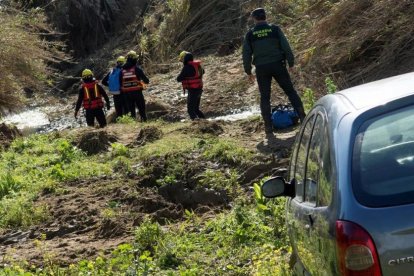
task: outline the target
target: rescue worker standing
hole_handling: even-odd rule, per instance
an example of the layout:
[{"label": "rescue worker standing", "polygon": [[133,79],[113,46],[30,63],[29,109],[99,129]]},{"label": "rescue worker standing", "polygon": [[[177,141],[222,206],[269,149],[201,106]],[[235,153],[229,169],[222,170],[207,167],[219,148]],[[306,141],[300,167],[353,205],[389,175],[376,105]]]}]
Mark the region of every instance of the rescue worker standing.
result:
[{"label": "rescue worker standing", "polygon": [[188,91],[187,102],[187,110],[191,120],[200,119],[204,119],[205,117],[200,108],[201,97],[203,92],[203,83],[202,78],[205,72],[199,60],[194,60],[193,56],[190,52],[182,51],[179,56],[179,61],[183,62],[184,68],[183,66],[181,73],[178,75],[177,80],[178,82],[182,82],[182,86],[185,94],[186,89]]},{"label": "rescue worker standing", "polygon": [[103,78],[102,83],[105,87],[106,85],[109,89],[109,93],[113,95],[114,105],[116,113],[117,118],[127,113],[127,111],[123,97],[121,93],[121,84],[120,75],[122,70],[122,66],[125,64],[126,60],[124,56],[119,56],[117,59],[116,66]]},{"label": "rescue worker standing", "polygon": [[250,13],[255,23],[255,27],[248,31],[245,37],[243,47],[243,61],[244,69],[250,81],[254,81],[254,76],[252,73],[252,64],[256,65],[256,70],[257,80],[260,92],[260,107],[265,126],[265,132],[269,135],[273,130],[271,119],[271,108],[270,99],[272,78],[274,78],[288,97],[293,107],[298,114],[302,123],[305,115],[303,104],[297,92],[294,88],[288,71],[286,67],[286,60],[291,69],[294,65],[294,56],[287,40],[281,29],[275,25],[267,23],[265,9],[259,8]]},{"label": "rescue worker standing", "polygon": [[137,64],[138,56],[135,51],[130,51],[127,55],[127,59],[125,65],[124,65],[120,75],[121,87],[121,91],[124,96],[125,101],[128,107],[131,117],[136,118],[136,112],[135,108],[137,105],[142,123],[147,121],[145,106],[145,100],[143,94],[143,90],[145,85],[149,83],[149,79],[148,78],[143,71]]},{"label": "rescue worker standing", "polygon": [[95,117],[96,118],[101,128],[105,127],[107,124],[105,116],[103,109],[104,107],[104,103],[102,97],[105,99],[107,109],[110,110],[110,102],[108,97],[104,89],[98,83],[95,79],[91,70],[85,69],[82,73],[82,84],[79,93],[78,99],[76,104],[75,113],[75,118],[77,118],[79,110],[80,110],[82,103],[85,110],[86,121],[88,126],[94,126]]}]

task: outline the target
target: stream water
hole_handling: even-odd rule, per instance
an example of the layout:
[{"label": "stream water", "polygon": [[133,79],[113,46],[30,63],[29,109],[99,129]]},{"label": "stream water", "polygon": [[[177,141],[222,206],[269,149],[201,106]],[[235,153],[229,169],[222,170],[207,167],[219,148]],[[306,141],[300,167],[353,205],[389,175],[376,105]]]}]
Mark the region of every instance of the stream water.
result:
[{"label": "stream water", "polygon": [[260,113],[260,109],[258,106],[254,106],[247,109],[239,109],[233,110],[230,114],[216,117],[212,118],[210,118],[207,120],[216,121],[220,120],[225,121],[234,121],[246,119],[252,116],[261,114]]},{"label": "stream water", "polygon": [[56,106],[42,107],[35,107],[21,111],[20,113],[14,114],[10,114],[0,119],[0,123],[3,123],[15,125],[23,134],[42,133],[61,130],[71,128],[79,127],[81,124],[81,122],[76,120],[73,116],[73,112],[69,110],[67,106],[61,105],[54,105]]},{"label": "stream water", "polygon": [[[35,107],[28,109],[16,114],[10,114],[1,119],[0,118],[0,123],[12,124],[16,126],[23,134],[42,133],[80,127],[85,125],[85,120],[83,115],[80,111],[77,121],[73,116],[73,110],[70,106],[57,104],[59,105],[44,107]],[[237,109],[226,115],[209,118],[210,121],[235,121],[245,119],[252,116],[260,114],[260,109],[258,106],[254,106],[247,109]]]}]

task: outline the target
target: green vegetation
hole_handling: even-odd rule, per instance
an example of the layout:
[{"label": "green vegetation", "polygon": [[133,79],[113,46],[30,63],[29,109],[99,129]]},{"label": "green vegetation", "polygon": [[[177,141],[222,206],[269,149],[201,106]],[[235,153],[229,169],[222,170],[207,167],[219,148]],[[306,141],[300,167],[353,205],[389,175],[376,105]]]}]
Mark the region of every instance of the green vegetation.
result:
[{"label": "green vegetation", "polygon": [[325,84],[329,95],[330,94],[337,92],[338,89],[336,84],[335,83],[330,77],[326,77],[325,80]]},{"label": "green vegetation", "polygon": [[313,90],[309,88],[306,88],[303,94],[302,101],[303,99],[304,108],[306,113],[310,111],[316,102],[316,98],[315,94]]},{"label": "green vegetation", "polygon": [[8,151],[2,153],[0,160],[0,228],[12,226],[15,227],[27,227],[34,223],[47,219],[47,215],[45,206],[37,206],[33,204],[33,200],[42,192],[55,192],[60,182],[69,181],[108,174],[111,172],[109,165],[101,162],[96,157],[88,157],[81,151],[72,145],[69,141],[54,134],[48,135],[34,135],[28,138],[22,138],[14,141]]},{"label": "green vegetation", "polygon": [[128,115],[124,115],[116,119],[116,122],[120,124],[122,124],[131,125],[136,123],[135,119]]},{"label": "green vegetation", "polygon": [[239,177],[240,177],[239,173],[235,170],[229,170],[224,172],[217,170],[208,169],[201,175],[200,184],[203,186],[226,191],[231,195],[236,196],[240,194],[240,187],[238,181]]},{"label": "green vegetation", "polygon": [[[283,213],[285,201],[266,201],[260,194],[260,183],[256,185],[261,201],[254,202],[246,197],[246,192],[240,185],[239,180],[242,167],[252,161],[253,153],[237,144],[234,140],[197,136],[185,135],[177,130],[183,127],[182,122],[163,128],[164,136],[160,139],[142,146],[129,148],[119,143],[113,143],[107,152],[90,156],[73,146],[75,137],[65,138],[59,134],[35,135],[14,141],[9,150],[3,153],[0,160],[1,170],[0,228],[23,228],[39,224],[48,220],[50,206],[41,205],[35,200],[43,193],[59,193],[65,189],[65,182],[112,174],[117,176],[122,184],[125,175],[136,172],[138,176],[148,176],[156,173],[156,167],[163,169],[153,185],[185,183],[191,176],[201,187],[225,192],[234,201],[232,209],[218,214],[205,216],[199,215],[192,210],[185,210],[184,220],[168,222],[163,226],[147,216],[134,231],[134,242],[120,245],[109,255],[102,252],[97,257],[72,264],[68,267],[61,267],[58,260],[49,253],[45,239],[36,240],[35,244],[43,253],[43,268],[31,266],[24,263],[8,261],[10,265],[0,269],[0,274],[11,275],[213,275],[262,275],[274,274],[287,275],[289,271],[286,261],[289,257],[289,251]],[[99,216],[104,220],[117,220],[123,202],[109,199],[104,208],[100,209]],[[221,164],[222,169],[213,169],[204,164]],[[99,187],[107,193],[111,188]],[[151,123],[162,127],[164,122]]]},{"label": "green vegetation", "polygon": [[204,149],[203,156],[209,159],[218,161],[223,162],[229,164],[240,165],[248,163],[253,156],[252,152],[244,148],[237,145],[235,141],[219,139],[221,140],[213,141],[208,145]]},{"label": "green vegetation", "polygon": [[[188,212],[187,220],[177,225],[173,224],[163,227],[147,218],[135,231],[135,243],[121,245],[108,257],[100,256],[93,260],[87,260],[71,265],[67,268],[60,268],[51,262],[46,262],[45,268],[31,270],[34,275],[163,275],[251,275],[253,271],[257,275],[289,275],[287,264],[289,256],[286,245],[287,239],[285,228],[280,226],[279,221],[261,212],[257,212],[255,206],[239,202],[232,211],[220,214],[214,218],[205,220]],[[283,217],[284,202],[267,202],[268,209],[277,210],[276,216]],[[16,264],[6,268],[2,272],[12,274],[26,272],[25,268]],[[29,271],[25,275],[32,275]]]}]

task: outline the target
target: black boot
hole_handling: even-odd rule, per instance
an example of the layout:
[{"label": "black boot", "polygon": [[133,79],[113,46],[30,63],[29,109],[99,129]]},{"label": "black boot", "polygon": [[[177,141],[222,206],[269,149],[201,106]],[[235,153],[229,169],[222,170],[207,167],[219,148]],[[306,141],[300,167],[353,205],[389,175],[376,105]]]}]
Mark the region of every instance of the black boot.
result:
[{"label": "black boot", "polygon": [[296,107],[296,111],[299,117],[300,122],[303,123],[306,116],[306,114],[303,107],[302,106],[297,108]]}]

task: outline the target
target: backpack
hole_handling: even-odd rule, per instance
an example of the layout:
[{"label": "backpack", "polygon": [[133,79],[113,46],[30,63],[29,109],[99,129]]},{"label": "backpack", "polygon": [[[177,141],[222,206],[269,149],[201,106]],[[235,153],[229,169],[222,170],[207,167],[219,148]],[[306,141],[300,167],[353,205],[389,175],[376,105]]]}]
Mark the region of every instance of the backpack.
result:
[{"label": "backpack", "polygon": [[121,89],[120,76],[122,69],[117,67],[111,71],[108,81],[109,85],[109,93],[114,94],[114,95],[119,94]]},{"label": "backpack", "polygon": [[279,105],[272,109],[272,117],[271,117],[273,125],[276,129],[283,129],[297,124],[299,120],[299,117],[296,111],[291,106],[287,105]]}]

